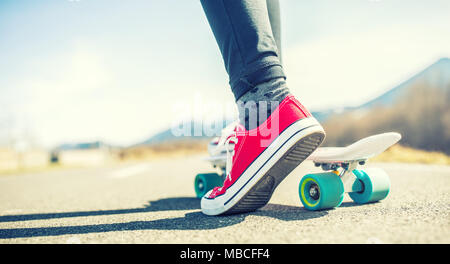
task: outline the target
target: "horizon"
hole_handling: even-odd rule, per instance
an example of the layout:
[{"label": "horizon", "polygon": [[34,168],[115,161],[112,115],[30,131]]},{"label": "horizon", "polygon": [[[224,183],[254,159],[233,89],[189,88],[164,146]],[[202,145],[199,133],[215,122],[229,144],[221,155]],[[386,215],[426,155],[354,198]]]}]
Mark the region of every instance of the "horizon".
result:
[{"label": "horizon", "polygon": [[[195,118],[182,120],[174,119],[179,121],[177,124],[173,123],[168,127],[164,127],[152,134],[148,136],[143,140],[124,145],[110,144],[107,142],[101,140],[83,141],[84,142],[79,141],[65,142],[57,146],[53,146],[52,149],[56,149],[64,146],[65,145],[78,145],[90,143],[99,143],[104,144],[110,147],[126,148],[131,147],[149,144],[150,141],[157,137],[170,131],[173,136],[182,138],[186,136],[191,139],[196,137],[201,138],[206,138],[214,136],[220,136],[220,129],[224,128],[222,126],[218,131],[216,126],[214,126],[214,135],[204,135],[205,130],[216,124],[215,122],[220,121],[221,125],[231,122],[235,119],[226,116],[223,118],[219,118],[214,120],[210,118]],[[450,58],[446,57],[442,57],[430,65],[429,65],[420,71],[412,75],[407,79],[402,81],[397,85],[385,91],[381,94],[369,99],[369,100],[355,106],[351,106],[358,108],[380,97],[406,83],[410,81],[422,73],[431,68],[435,65],[444,61],[450,61]],[[188,121],[190,131],[188,135],[174,135],[174,126],[184,125]],[[340,108],[327,109],[319,110],[313,112],[318,112],[330,110],[339,111]],[[196,135],[200,128],[202,135]],[[156,143],[162,143],[165,141],[163,140]],[[342,108],[349,107],[349,106],[345,106]],[[181,130],[187,129],[185,128]],[[190,134],[194,133],[194,135]]]},{"label": "horizon", "polygon": [[[128,145],[142,141],[167,128],[181,115],[174,110],[181,104],[194,105],[198,97],[210,104],[207,118],[213,118],[214,111],[233,116],[233,101],[222,59],[199,1],[133,1],[133,5],[119,1],[63,1],[50,0],[37,2],[3,1],[0,5],[0,34],[6,37],[0,41],[0,70],[5,74],[0,80],[1,93],[0,104],[3,110],[0,114],[0,144],[5,141],[26,138],[47,149],[64,143],[98,141],[114,145]],[[282,23],[283,61],[290,89],[312,111],[360,105],[390,90],[441,59],[450,57],[449,15],[445,11],[450,9],[449,1],[433,1],[424,6],[421,1],[410,1],[407,5],[394,1],[352,1],[341,3],[329,1],[303,2],[288,0],[281,2]],[[219,104],[221,109],[213,109]]]}]

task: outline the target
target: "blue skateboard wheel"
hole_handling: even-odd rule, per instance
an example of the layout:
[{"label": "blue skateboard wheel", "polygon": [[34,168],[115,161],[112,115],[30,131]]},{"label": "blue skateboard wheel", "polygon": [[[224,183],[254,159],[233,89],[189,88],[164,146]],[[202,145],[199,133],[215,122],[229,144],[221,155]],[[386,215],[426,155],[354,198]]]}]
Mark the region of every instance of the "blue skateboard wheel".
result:
[{"label": "blue skateboard wheel", "polygon": [[215,187],[220,186],[223,184],[222,177],[216,173],[205,173],[203,174],[197,174],[195,178],[194,185],[195,191],[197,198],[202,198],[204,195]]},{"label": "blue skateboard wheel", "polygon": [[304,176],[300,182],[299,187],[299,196],[302,203],[306,209],[311,210],[317,210],[328,209],[333,208],[338,206],[342,203],[344,195],[344,187],[342,182],[338,175],[332,172],[324,172],[326,173],[309,174]]},{"label": "blue skateboard wheel", "polygon": [[390,180],[388,176],[384,170],[376,168],[370,168],[365,170],[354,170],[353,173],[362,184],[362,191],[356,192],[350,192],[349,195],[350,197],[355,203],[362,204],[379,201],[387,197],[389,193],[390,189]]}]

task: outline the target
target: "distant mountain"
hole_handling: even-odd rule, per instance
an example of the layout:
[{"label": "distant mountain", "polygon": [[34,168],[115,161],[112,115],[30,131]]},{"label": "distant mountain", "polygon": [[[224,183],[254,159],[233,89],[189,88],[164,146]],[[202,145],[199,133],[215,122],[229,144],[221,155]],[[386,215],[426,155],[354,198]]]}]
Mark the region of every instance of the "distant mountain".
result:
[{"label": "distant mountain", "polygon": [[[450,130],[450,110],[448,102],[450,102],[450,58],[442,58],[397,86],[369,101],[357,107],[348,107],[337,109],[332,109],[311,113],[325,126],[327,133],[327,141],[325,145],[336,146],[348,144],[355,140],[371,134],[389,131],[400,131],[403,136],[402,142],[409,146],[422,149],[441,150],[450,153]],[[221,123],[221,126],[216,127],[194,121],[184,123],[184,136],[177,135],[182,126],[166,129],[154,135],[148,139],[135,145],[150,145],[179,140],[192,140],[209,138],[206,132],[215,135],[220,135],[221,129],[233,120],[216,121]],[[210,131],[205,131],[206,127],[211,127]],[[382,108],[382,111],[376,110]]]},{"label": "distant mountain", "polygon": [[442,58],[422,71],[385,93],[368,102],[356,108],[359,109],[364,109],[371,108],[375,106],[383,106],[390,105],[394,103],[404,96],[409,92],[410,88],[419,83],[427,84],[429,86],[441,88],[442,90],[449,89],[450,79],[450,58]]},{"label": "distant mountain", "polygon": [[181,123],[177,126],[166,129],[152,136],[148,139],[135,145],[150,145],[162,143],[172,141],[183,140],[188,139],[193,140],[209,138],[215,136],[219,136],[223,128],[233,120],[217,120],[214,122],[209,122],[193,121]]},{"label": "distant mountain", "polygon": [[444,90],[449,89],[450,79],[450,58],[442,58],[426,68],[400,84],[379,96],[357,107],[346,107],[338,110],[334,109],[328,109],[328,110],[312,112],[313,116],[321,122],[326,121],[332,114],[358,110],[367,110],[377,106],[388,106],[393,104],[403,97],[415,86],[419,84],[425,84],[434,87],[438,87]]},{"label": "distant mountain", "polygon": [[91,142],[71,143],[65,143],[60,145],[54,149],[55,151],[74,150],[79,150],[94,149],[98,149],[104,147],[108,147],[110,146],[101,141],[95,141]]},{"label": "distant mountain", "polygon": [[322,123],[327,134],[324,146],[344,146],[369,135],[391,131],[395,131],[402,134],[401,144],[407,146],[419,149],[444,152],[450,155],[450,60],[446,58],[438,61],[399,85],[385,93],[357,107],[349,108],[344,111],[329,114]]}]

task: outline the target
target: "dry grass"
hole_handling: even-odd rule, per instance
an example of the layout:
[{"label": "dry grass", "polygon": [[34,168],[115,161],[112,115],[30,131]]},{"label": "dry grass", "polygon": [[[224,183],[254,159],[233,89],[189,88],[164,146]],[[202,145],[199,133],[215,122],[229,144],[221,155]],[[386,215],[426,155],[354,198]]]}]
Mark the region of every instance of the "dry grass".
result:
[{"label": "dry grass", "polygon": [[436,87],[432,87],[419,83],[413,87],[400,99],[392,105],[388,106],[378,106],[374,107],[369,110],[361,110],[345,112],[340,114],[336,114],[323,123],[327,135],[324,145],[329,146],[345,146],[365,137],[376,134],[393,131],[402,134],[401,144],[417,149],[432,151],[440,151],[450,155],[450,103],[450,86],[444,90]]},{"label": "dry grass", "polygon": [[411,163],[436,164],[446,165],[450,165],[450,157],[444,153],[440,152],[434,152],[415,149],[399,145],[395,145],[390,148],[381,154],[371,159],[371,161],[378,162],[388,162]]},{"label": "dry grass", "polygon": [[45,166],[28,167],[24,168],[17,168],[9,169],[11,168],[4,169],[6,168],[0,168],[0,176],[4,176],[17,174],[34,173],[41,173],[60,170],[69,169],[83,168],[83,166],[69,166],[65,165],[51,164],[50,163]]},{"label": "dry grass", "polygon": [[146,146],[140,146],[128,148],[121,150],[119,154],[119,160],[124,161],[154,160],[159,158],[178,157],[193,155],[200,153],[206,153],[209,140],[196,140],[192,141],[188,140],[181,140],[179,141],[171,142],[154,145]]},{"label": "dry grass", "polygon": [[[113,159],[112,163],[121,162],[129,162],[155,160],[155,159],[180,158],[201,153],[206,155],[207,151],[207,141],[197,141],[187,141],[172,143],[167,143],[151,146],[142,146],[130,148],[122,150],[117,154],[118,156]],[[397,144],[374,158],[369,160],[373,162],[387,162],[410,163],[435,164],[450,165],[450,156],[440,152],[433,152],[415,149],[403,146]],[[5,175],[23,173],[30,173],[45,172],[49,171],[82,167],[82,166],[74,167],[76,166],[50,165],[47,166],[22,169],[0,169],[0,175]]]},{"label": "dry grass", "polygon": [[[180,157],[202,153],[206,153],[207,140],[205,141],[186,141],[171,143],[167,143],[151,146],[143,146],[127,149],[122,151],[120,160],[125,161],[150,160],[161,158],[171,158]],[[440,152],[433,152],[421,150],[403,146],[397,144],[379,155],[371,159],[371,161],[378,162],[388,162],[411,163],[436,164],[450,165],[450,156]]]}]

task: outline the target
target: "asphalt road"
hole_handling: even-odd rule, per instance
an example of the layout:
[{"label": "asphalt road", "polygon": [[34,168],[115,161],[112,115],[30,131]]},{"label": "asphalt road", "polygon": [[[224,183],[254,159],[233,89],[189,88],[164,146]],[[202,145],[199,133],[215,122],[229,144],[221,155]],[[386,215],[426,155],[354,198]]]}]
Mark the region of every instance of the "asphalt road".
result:
[{"label": "asphalt road", "polygon": [[200,201],[194,197],[193,180],[196,173],[213,170],[198,156],[187,158],[167,159],[146,163],[118,165],[101,168],[90,168],[53,171],[29,174],[0,176],[0,243],[450,243],[450,166],[435,166],[415,164],[396,164],[390,163],[365,165],[384,168],[391,177],[391,192],[387,199],[377,203],[359,206],[354,204],[347,195],[341,207],[331,210],[315,212],[305,211],[298,198],[298,183],[304,174],[321,170],[306,162],[293,171],[278,188],[268,205],[254,213],[218,217],[204,216],[199,209]]}]

